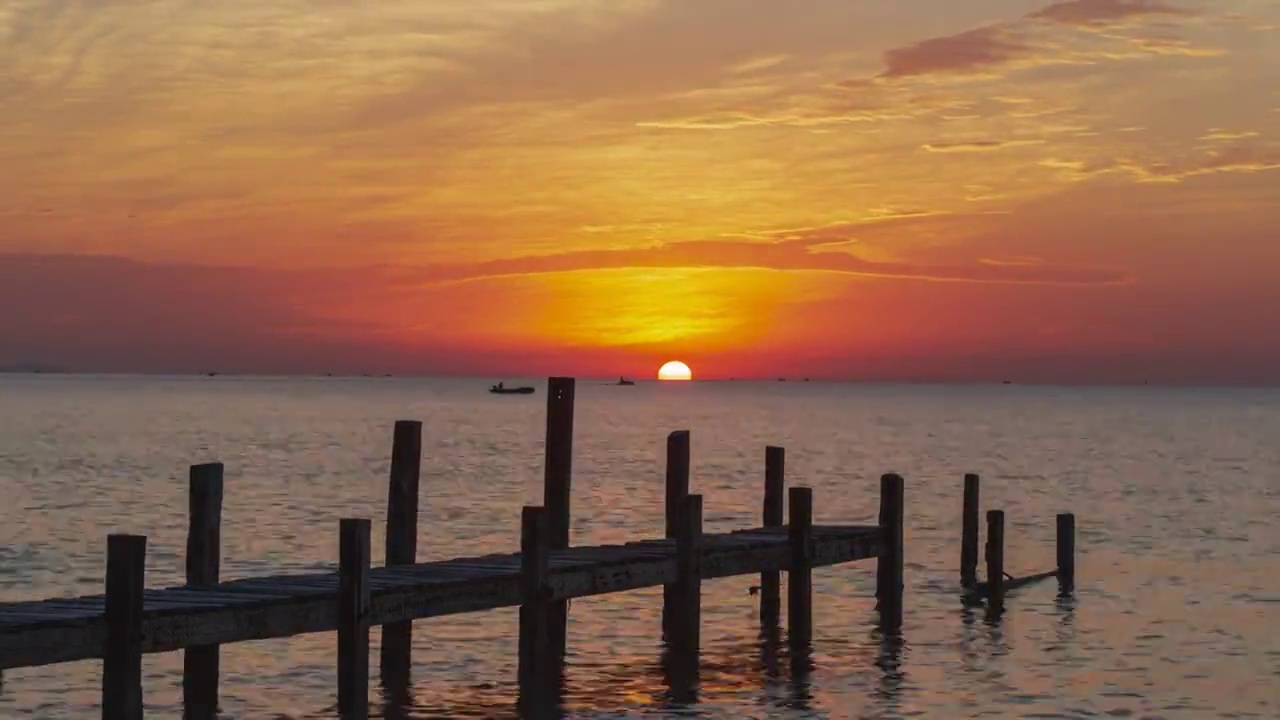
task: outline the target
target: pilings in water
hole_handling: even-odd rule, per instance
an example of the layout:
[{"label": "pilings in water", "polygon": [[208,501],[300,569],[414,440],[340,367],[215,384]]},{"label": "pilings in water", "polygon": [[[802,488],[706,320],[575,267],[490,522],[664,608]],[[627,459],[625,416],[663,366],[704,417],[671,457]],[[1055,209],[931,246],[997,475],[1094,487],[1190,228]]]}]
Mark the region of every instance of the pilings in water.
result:
[{"label": "pilings in water", "polygon": [[105,594],[105,614],[107,630],[103,661],[102,692],[102,720],[143,720],[142,663],[143,630],[142,626],[147,538],[143,536],[114,534],[108,537]]},{"label": "pilings in water", "polygon": [[964,476],[962,515],[962,529],[960,571],[962,587],[968,588],[977,583],[978,550],[979,546],[980,481],[979,475],[970,473]]},{"label": "pilings in water", "polygon": [[[422,445],[422,422],[401,420],[394,425],[386,511],[385,542],[385,566],[414,565],[417,561],[418,523]],[[407,699],[411,665],[412,620],[381,626],[380,678],[392,704],[403,704]]]},{"label": "pilings in water", "polygon": [[[785,448],[768,445],[765,452],[765,485],[763,501],[762,527],[782,527],[784,523],[785,473]],[[776,627],[780,621],[781,600],[780,595],[780,574],[776,571],[767,571],[761,574],[760,583],[760,622],[765,629]]]},{"label": "pilings in water", "polygon": [[[213,587],[219,583],[221,552],[221,521],[224,467],[220,462],[192,466],[189,475],[189,526],[186,545],[186,582],[189,587]],[[217,645],[192,647],[184,651],[183,688],[184,720],[216,720],[218,709],[220,651]]]}]

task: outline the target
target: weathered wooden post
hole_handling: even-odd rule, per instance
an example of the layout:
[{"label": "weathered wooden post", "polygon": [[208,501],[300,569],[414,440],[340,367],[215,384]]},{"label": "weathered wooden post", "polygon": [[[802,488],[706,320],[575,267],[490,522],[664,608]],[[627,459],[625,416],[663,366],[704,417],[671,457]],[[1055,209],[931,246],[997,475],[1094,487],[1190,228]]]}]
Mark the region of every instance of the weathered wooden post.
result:
[{"label": "weathered wooden post", "polygon": [[145,581],[146,536],[113,534],[108,536],[105,594],[106,646],[104,650],[102,684],[102,720],[143,720],[142,676],[143,604]]},{"label": "weathered wooden post", "polygon": [[338,624],[338,710],[342,720],[367,720],[368,714],[369,632],[371,524],[369,520],[344,518],[340,520]]},{"label": "weathered wooden post", "polygon": [[[568,548],[570,543],[570,506],[574,424],[575,379],[566,377],[551,377],[548,381],[545,446],[544,485],[544,504],[547,514],[549,545],[552,550]],[[558,661],[565,656],[566,644],[568,605],[566,601],[557,601],[549,607],[548,636],[553,655]]]},{"label": "weathered wooden post", "polygon": [[1075,578],[1075,515],[1070,513],[1057,514],[1056,529],[1056,541],[1057,571],[1061,594],[1069,594],[1074,590]]},{"label": "weathered wooden post", "polygon": [[700,647],[700,607],[701,561],[703,526],[703,499],[701,495],[687,495],[684,500],[676,539],[677,549],[677,581],[674,587],[676,602],[675,625],[677,629],[675,641],[681,651],[696,660]]},{"label": "weathered wooden post", "polygon": [[[394,424],[385,532],[385,566],[413,565],[416,561],[420,476],[422,449],[422,422],[402,420]],[[383,625],[381,634],[380,671],[382,685],[394,695],[402,695],[406,692],[410,677],[412,637],[412,620]]]},{"label": "weathered wooden post", "polygon": [[812,525],[813,495],[810,487],[794,487],[789,489],[789,523],[790,567],[788,573],[788,637],[793,659],[800,655],[807,655],[812,637],[812,584],[811,580],[813,553]]},{"label": "weathered wooden post", "polygon": [[[668,435],[666,453],[665,496],[665,538],[676,540],[680,532],[682,515],[689,492],[690,478],[690,433],[686,430],[672,432]],[[664,585],[663,598],[663,634],[669,641],[676,628],[673,624],[678,600],[675,595],[675,585]]]},{"label": "weathered wooden post", "polygon": [[[765,454],[765,489],[763,503],[763,527],[780,527],[784,525],[785,460],[785,448],[768,445]],[[776,626],[780,619],[780,577],[777,571],[766,571],[761,574],[760,585],[760,616],[762,625],[766,628]]]},{"label": "weathered wooden post", "polygon": [[903,478],[896,474],[884,474],[881,479],[880,525],[884,534],[884,546],[877,563],[877,594],[881,628],[893,633],[900,629],[903,621],[904,567],[904,517],[905,503]]},{"label": "weathered wooden post", "polygon": [[[189,473],[189,526],[186,544],[186,584],[190,587],[212,587],[218,584],[220,576],[220,528],[223,494],[224,467],[220,462],[191,466]],[[183,678],[184,716],[187,720],[212,720],[217,717],[219,697],[219,674],[220,652],[218,646],[190,647],[184,651]]]},{"label": "weathered wooden post", "polygon": [[1004,540],[1005,518],[1003,510],[990,510],[987,514],[986,566],[988,587],[988,610],[994,615],[1003,611],[1005,595],[1004,554]]},{"label": "weathered wooden post", "polygon": [[552,662],[548,646],[548,589],[549,553],[548,518],[545,508],[527,506],[522,509],[521,538],[521,585],[522,603],[519,614],[519,647],[518,651],[519,711],[522,717],[535,718],[544,716],[550,690]]},{"label": "weathered wooden post", "polygon": [[971,473],[964,475],[962,518],[962,535],[960,573],[962,587],[968,588],[976,584],[979,553],[980,476]]}]

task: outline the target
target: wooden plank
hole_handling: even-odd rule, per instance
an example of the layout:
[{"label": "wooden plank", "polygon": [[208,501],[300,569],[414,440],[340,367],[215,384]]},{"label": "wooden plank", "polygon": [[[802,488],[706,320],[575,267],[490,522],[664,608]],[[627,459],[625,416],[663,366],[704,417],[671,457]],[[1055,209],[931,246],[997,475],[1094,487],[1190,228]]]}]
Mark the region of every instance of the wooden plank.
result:
[{"label": "wooden plank", "polygon": [[1005,521],[1004,512],[1000,510],[992,510],[987,512],[987,529],[986,562],[988,593],[988,609],[993,616],[997,616],[1004,610],[1005,588],[1004,563],[1004,537]]},{"label": "wooden plank", "polygon": [[[762,518],[764,528],[782,527],[784,522],[785,474],[785,448],[768,445],[765,452],[765,485]],[[760,578],[760,621],[764,627],[773,627],[779,623],[781,606],[780,593],[780,575],[776,572],[763,572]]]},{"label": "wooden plank", "polygon": [[115,534],[108,536],[108,551],[105,590],[105,640],[102,682],[102,720],[143,720],[142,676],[143,632],[143,594],[145,583],[146,538],[142,536]]},{"label": "wooden plank", "polygon": [[518,678],[519,695],[518,706],[521,716],[531,718],[545,716],[551,677],[551,656],[548,639],[548,604],[545,598],[549,593],[547,588],[549,543],[546,512],[545,508],[525,506],[522,511],[521,550],[521,604],[519,614]]},{"label": "wooden plank", "polygon": [[[402,420],[394,424],[385,531],[385,565],[389,567],[416,564],[421,456],[422,452],[422,422]],[[406,695],[410,677],[412,637],[412,621],[405,621],[382,626],[380,658],[380,676],[384,688],[396,695]],[[385,583],[390,581],[379,577],[372,583]]]},{"label": "wooden plank", "polygon": [[[570,546],[571,490],[575,397],[576,380],[566,377],[553,377],[548,380],[548,393],[546,411],[544,480],[544,506],[547,510],[549,542],[552,550],[566,548]],[[555,603],[549,610],[548,640],[556,657],[563,658],[566,650],[568,603]]]},{"label": "wooden plank", "polygon": [[[681,513],[684,508],[690,485],[690,432],[686,430],[679,430],[670,433],[667,438],[666,451],[665,495],[665,537],[673,540],[677,538],[681,524]],[[663,590],[662,637],[668,641],[676,629],[673,623],[673,607],[678,603],[673,585],[666,585]]]},{"label": "wooden plank", "polygon": [[790,522],[790,548],[791,561],[788,576],[788,634],[793,656],[807,655],[812,637],[812,593],[811,564],[813,553],[813,538],[811,532],[813,505],[812,489],[805,487],[794,487],[789,490]]},{"label": "wooden plank", "polygon": [[1067,595],[1074,591],[1075,581],[1075,515],[1070,513],[1056,515],[1056,548],[1057,572],[1060,588],[1060,594]]},{"label": "wooden plank", "polygon": [[979,551],[980,476],[971,473],[964,476],[962,508],[962,534],[960,567],[961,583],[963,587],[968,587],[976,583]]},{"label": "wooden plank", "polygon": [[[169,614],[145,614],[143,652],[167,652],[197,645],[221,644],[336,630],[337,600],[336,577],[313,574],[231,581],[218,586],[263,582],[328,584],[334,590],[325,594],[299,589],[293,597],[271,602],[248,602],[206,611]],[[444,581],[438,576],[423,575],[421,584],[371,592],[370,623],[379,624],[520,605],[519,574],[484,578],[466,578]],[[101,657],[107,629],[99,616],[0,627],[0,669],[43,665]],[[551,569],[549,583],[554,601],[674,583],[677,575],[674,551],[669,555],[610,566],[580,565]],[[790,550],[786,542],[762,548],[715,548],[705,541],[713,536],[703,537],[702,579],[787,570],[790,566]],[[814,537],[814,567],[874,558],[881,553],[882,535],[867,532],[865,526],[853,526],[845,536]],[[557,552],[571,558],[578,549]]]},{"label": "wooden plank", "polygon": [[344,720],[367,720],[369,706],[368,697],[370,602],[369,576],[371,527],[369,519],[346,519],[340,521],[340,587],[338,603],[338,710]]},{"label": "wooden plank", "polygon": [[882,532],[885,536],[884,549],[879,558],[877,595],[879,599],[880,623],[883,630],[892,633],[901,630],[903,620],[904,564],[904,479],[898,474],[887,474],[881,477],[881,514]]},{"label": "wooden plank", "polygon": [[[220,579],[221,541],[221,521],[223,497],[224,467],[220,462],[193,466],[189,469],[189,523],[186,544],[186,582],[188,587],[203,588],[217,585]],[[218,645],[193,647],[184,650],[183,667],[183,699],[185,720],[211,720],[217,717],[219,697],[218,693],[220,654]],[[217,599],[198,596],[186,598],[189,602],[218,603]]]}]

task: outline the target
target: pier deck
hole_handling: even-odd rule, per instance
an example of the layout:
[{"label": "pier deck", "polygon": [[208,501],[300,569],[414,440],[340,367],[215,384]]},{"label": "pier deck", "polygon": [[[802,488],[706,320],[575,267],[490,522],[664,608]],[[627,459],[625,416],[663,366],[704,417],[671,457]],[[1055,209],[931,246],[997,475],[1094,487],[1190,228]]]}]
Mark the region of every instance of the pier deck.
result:
[{"label": "pier deck", "polygon": [[[339,626],[339,572],[289,574],[232,580],[207,587],[186,586],[146,590],[143,598],[142,651],[151,653],[336,630]],[[374,625],[521,605],[521,554],[512,553],[374,568],[369,571],[369,623]],[[107,641],[104,595],[0,604],[0,669],[37,666],[103,657]],[[669,584],[679,579],[675,539],[637,541],[621,545],[573,547],[550,551],[546,600],[554,601]],[[700,576],[704,579],[790,570],[792,554],[786,525],[702,536]],[[884,547],[884,530],[877,525],[817,526],[813,526],[812,566],[826,566],[879,557]]]}]

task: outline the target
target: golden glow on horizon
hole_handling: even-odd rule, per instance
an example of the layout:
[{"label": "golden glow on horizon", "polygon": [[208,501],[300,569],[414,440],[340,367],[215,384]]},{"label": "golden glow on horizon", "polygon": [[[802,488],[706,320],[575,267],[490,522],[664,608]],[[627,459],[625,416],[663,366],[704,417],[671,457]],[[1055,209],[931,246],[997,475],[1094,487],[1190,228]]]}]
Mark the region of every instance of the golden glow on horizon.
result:
[{"label": "golden glow on horizon", "polygon": [[688,381],[693,379],[692,372],[688,365],[680,361],[669,361],[662,366],[658,372],[658,379],[665,381]]}]

